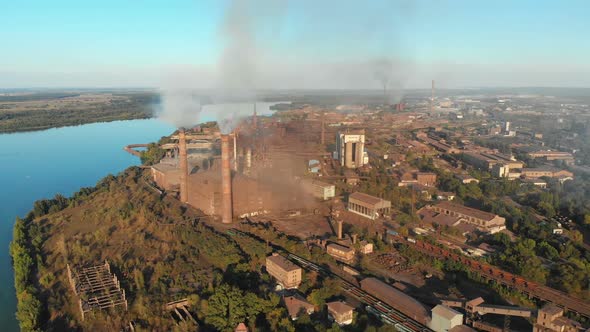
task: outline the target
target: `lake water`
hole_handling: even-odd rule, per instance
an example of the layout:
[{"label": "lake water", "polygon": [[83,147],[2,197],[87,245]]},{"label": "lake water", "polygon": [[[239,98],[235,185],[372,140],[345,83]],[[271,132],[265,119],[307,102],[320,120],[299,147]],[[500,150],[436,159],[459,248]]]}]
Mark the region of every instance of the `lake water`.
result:
[{"label": "lake water", "polygon": [[33,202],[39,199],[52,197],[57,193],[69,196],[80,188],[95,185],[97,181],[110,173],[115,174],[132,165],[139,165],[139,159],[124,151],[123,147],[128,144],[152,142],[175,131],[173,127],[153,119],[90,124],[81,126],[52,129],[43,131],[8,134],[0,135],[0,204],[0,326],[2,331],[18,331],[18,323],[15,318],[16,298],[13,282],[13,272],[8,251],[9,243],[12,238],[12,228],[16,216],[23,216],[31,210]]},{"label": "lake water", "polygon": [[[89,124],[80,126],[51,129],[43,131],[7,134],[0,134],[0,222],[0,331],[18,331],[18,323],[15,317],[16,301],[12,268],[8,250],[11,239],[14,221],[17,216],[24,217],[32,208],[33,202],[40,199],[53,197],[58,192],[68,197],[82,187],[94,186],[98,180],[109,174],[115,174],[130,166],[140,164],[139,159],[124,151],[123,147],[129,144],[156,142],[160,137],[171,134],[175,129],[171,126],[156,120],[152,119]],[[214,113],[220,106],[206,105],[199,121],[204,122],[214,120]],[[277,103],[257,102],[257,112],[260,116],[273,114],[269,107]],[[240,104],[237,112],[241,114],[249,114],[253,104]]]}]

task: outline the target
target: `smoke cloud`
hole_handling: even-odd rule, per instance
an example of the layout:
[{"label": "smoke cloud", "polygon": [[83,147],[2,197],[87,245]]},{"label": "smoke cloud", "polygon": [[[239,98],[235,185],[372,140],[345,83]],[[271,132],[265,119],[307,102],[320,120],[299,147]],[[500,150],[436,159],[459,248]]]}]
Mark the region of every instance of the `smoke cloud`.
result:
[{"label": "smoke cloud", "polygon": [[[360,4],[337,1],[318,2],[305,0],[293,2],[288,6],[286,0],[267,0],[263,1],[235,0],[230,2],[218,32],[222,47],[210,73],[186,78],[186,72],[182,72],[179,79],[172,78],[172,87],[166,84],[162,90],[162,104],[158,114],[160,118],[177,126],[193,126],[202,120],[201,106],[206,103],[198,98],[195,86],[208,87],[206,104],[218,105],[212,119],[217,121],[223,134],[231,132],[240,121],[252,112],[248,108],[233,106],[233,103],[252,104],[257,101],[257,89],[376,89],[376,80],[390,102],[400,102],[407,79],[411,74],[411,61],[407,60],[407,52],[401,56],[405,49],[398,37],[397,26],[411,10],[407,2],[403,1],[399,4]],[[289,23],[287,43],[280,37],[284,21]],[[362,50],[350,46],[353,40],[363,40]],[[358,18],[359,6],[370,15]],[[282,17],[292,18],[295,14],[297,22]],[[343,26],[343,22],[355,22]]]}]

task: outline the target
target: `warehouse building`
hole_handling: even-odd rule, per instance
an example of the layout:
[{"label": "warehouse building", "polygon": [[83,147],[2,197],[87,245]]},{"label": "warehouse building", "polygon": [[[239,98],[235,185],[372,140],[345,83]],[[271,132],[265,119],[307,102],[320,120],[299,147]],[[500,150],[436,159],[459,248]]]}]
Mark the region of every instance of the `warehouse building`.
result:
[{"label": "warehouse building", "polygon": [[323,182],[316,180],[306,179],[302,181],[304,189],[309,193],[313,195],[313,196],[322,200],[327,200],[331,198],[335,197],[335,185]]},{"label": "warehouse building", "polygon": [[356,192],[349,195],[347,209],[349,211],[370,219],[373,220],[377,219],[380,216],[389,214],[391,207],[391,202],[386,200],[359,192]]},{"label": "warehouse building", "polygon": [[361,289],[374,296],[380,300],[390,305],[401,312],[422,324],[427,325],[430,323],[430,315],[426,308],[418,301],[402,292],[375,278],[371,277],[363,279],[360,283],[361,285]]},{"label": "warehouse building", "polygon": [[448,307],[444,305],[438,305],[432,309],[432,319],[430,328],[437,332],[446,332],[450,330],[456,326],[462,325],[463,321],[463,315],[455,310]]},{"label": "warehouse building", "polygon": [[492,234],[500,231],[506,228],[505,223],[505,218],[499,216],[494,214],[447,201],[443,201],[429,208],[433,211],[439,214],[457,218],[458,221],[473,225],[482,232]]}]

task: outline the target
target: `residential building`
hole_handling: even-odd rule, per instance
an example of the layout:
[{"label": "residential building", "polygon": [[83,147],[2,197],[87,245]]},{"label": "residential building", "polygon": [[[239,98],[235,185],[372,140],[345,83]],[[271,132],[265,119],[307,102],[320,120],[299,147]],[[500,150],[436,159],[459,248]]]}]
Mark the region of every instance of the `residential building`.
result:
[{"label": "residential building", "polygon": [[383,199],[359,192],[355,192],[350,194],[348,198],[347,210],[375,221],[379,216],[389,214],[391,207],[391,202]]},{"label": "residential building", "polygon": [[296,288],[300,285],[302,277],[302,269],[298,266],[288,260],[284,257],[277,254],[278,253],[274,253],[266,258],[266,269],[268,273],[278,281],[285,289],[289,289]]},{"label": "residential building", "polygon": [[329,315],[337,324],[341,325],[348,325],[352,324],[353,320],[353,314],[354,308],[344,302],[340,301],[336,301],[334,302],[330,302],[326,304]]},{"label": "residential building", "polygon": [[314,311],[314,305],[305,300],[303,297],[297,295],[291,296],[283,297],[283,301],[292,320],[296,320],[301,312],[305,312],[308,314],[312,314]]}]

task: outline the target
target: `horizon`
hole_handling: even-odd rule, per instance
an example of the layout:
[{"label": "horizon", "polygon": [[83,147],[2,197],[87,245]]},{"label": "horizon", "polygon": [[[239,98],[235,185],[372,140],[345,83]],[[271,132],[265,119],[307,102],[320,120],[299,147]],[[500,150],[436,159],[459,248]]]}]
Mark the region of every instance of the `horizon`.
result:
[{"label": "horizon", "polygon": [[110,1],[89,5],[66,0],[38,2],[32,4],[9,3],[0,14],[0,19],[11,27],[0,32],[6,47],[0,62],[0,88],[159,88],[181,85],[196,89],[238,85],[257,90],[276,88],[283,90],[379,90],[384,80],[390,90],[427,89],[432,79],[437,81],[437,89],[540,87],[590,88],[590,45],[585,42],[584,32],[590,30],[590,24],[584,15],[590,5],[583,1],[556,2],[527,0],[516,3],[507,0],[484,3],[465,1],[395,1],[377,0],[364,4],[328,1],[317,4],[311,1],[232,0],[199,2],[179,0],[164,4],[149,1],[141,6]]}]

